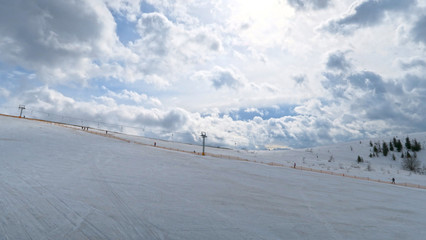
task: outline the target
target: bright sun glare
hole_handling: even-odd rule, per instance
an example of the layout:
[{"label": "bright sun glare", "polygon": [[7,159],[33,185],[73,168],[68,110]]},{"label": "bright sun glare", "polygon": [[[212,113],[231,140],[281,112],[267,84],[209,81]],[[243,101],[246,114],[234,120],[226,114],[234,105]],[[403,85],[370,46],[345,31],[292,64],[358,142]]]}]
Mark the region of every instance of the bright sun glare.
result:
[{"label": "bright sun glare", "polygon": [[[231,22],[238,25],[237,27],[245,26],[246,30],[243,33],[242,37],[251,43],[264,44],[272,43],[278,41],[282,35],[282,30],[288,25],[288,19],[294,15],[294,9],[288,6],[286,2],[278,0],[267,0],[261,2],[257,0],[235,0],[229,5],[232,11]],[[266,34],[269,37],[265,37]]]}]

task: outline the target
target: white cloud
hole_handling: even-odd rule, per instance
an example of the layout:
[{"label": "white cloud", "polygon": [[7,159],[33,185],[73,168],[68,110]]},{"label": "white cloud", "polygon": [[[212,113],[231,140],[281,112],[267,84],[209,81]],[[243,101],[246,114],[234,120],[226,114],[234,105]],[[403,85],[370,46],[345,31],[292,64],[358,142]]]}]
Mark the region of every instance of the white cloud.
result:
[{"label": "white cloud", "polygon": [[188,29],[181,25],[171,22],[167,17],[160,13],[143,13],[137,22],[137,29],[141,38],[134,41],[129,44],[129,48],[133,54],[138,55],[136,59],[126,62],[125,70],[131,72],[125,80],[132,82],[139,80],[143,80],[160,88],[166,88],[183,76],[191,69],[194,64],[198,64],[206,61],[216,54],[220,52],[222,48],[221,42],[217,36],[206,28]]},{"label": "white cloud", "polygon": [[288,3],[292,6],[298,9],[306,10],[311,8],[316,10],[317,9],[321,9],[326,8],[330,5],[330,1],[332,0],[287,0]]},{"label": "white cloud", "polygon": [[412,36],[415,42],[423,43],[424,46],[426,46],[426,31],[424,26],[426,25],[426,15],[424,15],[418,19],[415,23],[411,31]]},{"label": "white cloud", "polygon": [[377,25],[382,22],[385,17],[386,17],[385,13],[403,12],[412,6],[416,4],[416,0],[408,0],[404,1],[394,0],[369,0],[361,2],[355,2],[349,14],[338,19],[330,20],[327,24],[323,26],[323,29],[333,33],[350,34],[359,28],[373,26]]},{"label": "white cloud", "polygon": [[109,90],[108,93],[111,97],[121,99],[131,100],[137,103],[140,103],[147,100],[148,98],[149,97],[145,94],[139,94],[133,91],[124,90],[120,93],[116,93]]},{"label": "white cloud", "polygon": [[66,81],[73,81],[80,82],[89,80],[96,66],[92,61],[97,60],[102,62],[115,56],[122,50],[115,32],[115,22],[107,8],[100,1],[83,1],[75,2],[53,1],[46,0],[29,2],[17,1],[6,2],[0,11],[0,49],[2,53],[1,60],[35,71],[43,81],[48,82],[60,83]]},{"label": "white cloud", "polygon": [[[104,96],[92,97],[92,101],[77,101],[69,97],[62,95],[61,93],[46,86],[44,86],[23,92],[18,96],[14,97],[11,102],[17,102],[27,105],[27,111],[33,111],[33,115],[40,114],[45,114],[40,117],[69,117],[91,121],[95,121],[99,120],[105,122],[113,124],[126,125],[137,127],[148,126],[155,128],[175,129],[186,124],[188,112],[180,109],[164,110],[160,110],[155,108],[149,109],[144,107],[118,104],[114,99],[125,98],[131,98],[135,99],[144,98],[144,96],[130,92],[125,90],[118,94],[111,92],[107,93],[112,97]],[[52,116],[47,116],[48,112]]]},{"label": "white cloud", "polygon": [[348,52],[349,51],[344,52],[338,51],[329,54],[328,57],[326,64],[327,68],[331,70],[347,71],[351,66],[350,62],[346,59],[346,55]]},{"label": "white cloud", "polygon": [[115,102],[114,98],[105,96],[100,96],[98,97],[92,97],[93,99],[99,103],[104,104],[106,106],[112,107],[116,107],[117,105],[116,100]]},{"label": "white cloud", "polygon": [[106,90],[107,90],[107,96],[108,96],[114,99],[125,100],[129,100],[134,102],[138,104],[143,104],[143,106],[150,106],[150,105],[158,107],[162,105],[160,100],[157,98],[152,98],[145,94],[141,94],[134,91],[129,90],[125,89],[118,93],[114,92],[110,90],[105,87],[102,88]]},{"label": "white cloud", "polygon": [[244,112],[251,113],[257,113],[262,114],[258,109],[254,108],[248,108],[244,110]]},{"label": "white cloud", "polygon": [[144,76],[144,80],[148,83],[153,85],[161,89],[163,89],[168,87],[172,84],[170,82],[155,74],[150,74],[152,75],[148,75]]},{"label": "white cloud", "polygon": [[403,60],[399,59],[399,64],[403,70],[409,70],[418,68],[422,69],[426,69],[426,61],[420,58],[411,58],[413,59]]},{"label": "white cloud", "polygon": [[235,44],[239,45],[266,48],[271,47],[282,42],[289,24],[289,20],[294,14],[294,10],[282,1],[265,1],[261,3],[253,0],[234,0],[229,2],[230,15],[227,23],[229,33],[236,35]]},{"label": "white cloud", "polygon": [[137,16],[140,15],[140,6],[143,1],[144,0],[103,0],[107,5],[108,7],[114,11],[122,14],[126,16],[126,18],[130,21],[136,21]]},{"label": "white cloud", "polygon": [[241,76],[231,69],[225,69],[218,66],[216,66],[210,71],[200,71],[194,74],[193,78],[200,79],[207,82],[210,82],[214,88],[218,90],[219,89],[221,88],[226,87],[237,90],[238,88],[243,86],[243,81],[244,77]]},{"label": "white cloud", "polygon": [[[423,52],[425,46],[421,27],[424,19],[423,2],[390,0],[338,1],[285,0],[264,2],[236,0],[225,1],[191,0],[140,0],[68,1],[39,0],[29,2],[8,0],[0,10],[0,95],[3,105],[12,106],[25,104],[40,111],[83,119],[102,120],[115,124],[131,126],[145,130],[144,135],[166,137],[174,131],[174,140],[196,141],[200,131],[207,131],[211,142],[220,145],[247,147],[260,147],[266,144],[300,147],[397,132],[426,130],[423,124],[426,114],[422,107],[426,94]],[[127,29],[134,34],[124,46],[120,41],[119,29]],[[276,116],[266,113],[272,106],[286,106]],[[328,32],[316,31],[318,25],[325,26]],[[242,121],[237,119],[245,114],[251,116]]]}]

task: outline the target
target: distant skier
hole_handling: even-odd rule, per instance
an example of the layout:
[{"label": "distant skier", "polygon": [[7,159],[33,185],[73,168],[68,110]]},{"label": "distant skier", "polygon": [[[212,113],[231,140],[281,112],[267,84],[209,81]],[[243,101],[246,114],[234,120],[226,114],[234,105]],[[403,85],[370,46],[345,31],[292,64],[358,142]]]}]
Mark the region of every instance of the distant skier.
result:
[{"label": "distant skier", "polygon": [[156,142],[154,142],[154,147],[156,147]]},{"label": "distant skier", "polygon": [[395,178],[392,178],[392,184],[395,184]]},{"label": "distant skier", "polygon": [[296,163],[294,161],[294,168],[296,168]]}]

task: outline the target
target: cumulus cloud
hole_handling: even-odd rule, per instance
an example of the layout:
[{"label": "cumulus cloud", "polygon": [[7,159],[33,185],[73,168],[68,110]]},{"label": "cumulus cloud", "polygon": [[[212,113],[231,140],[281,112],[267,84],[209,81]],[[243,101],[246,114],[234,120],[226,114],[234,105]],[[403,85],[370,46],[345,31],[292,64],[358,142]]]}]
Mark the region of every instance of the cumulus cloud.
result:
[{"label": "cumulus cloud", "polygon": [[328,56],[326,64],[327,69],[332,70],[346,71],[351,68],[351,64],[349,60],[347,60],[346,56],[347,52],[338,51],[336,52],[330,53]]},{"label": "cumulus cloud", "polygon": [[347,78],[352,86],[366,91],[374,91],[374,93],[378,94],[382,94],[386,92],[384,84],[384,82],[381,76],[373,72],[366,71],[362,71],[354,74],[349,75]]},{"label": "cumulus cloud", "polygon": [[195,30],[185,29],[182,25],[178,25],[171,22],[167,17],[160,13],[156,12],[152,13],[144,13],[138,21],[138,31],[141,37],[135,44],[136,45],[146,44],[145,50],[151,49],[150,53],[154,53],[156,55],[163,56],[173,51],[176,53],[188,58],[196,55],[200,55],[200,50],[207,50],[215,52],[221,50],[221,42],[217,37],[206,29],[200,28]]},{"label": "cumulus cloud", "polygon": [[424,15],[418,19],[414,25],[414,26],[411,31],[411,34],[415,42],[422,43],[426,46],[426,27],[425,29],[426,23],[426,15]]},{"label": "cumulus cloud", "polygon": [[396,0],[367,0],[355,5],[353,9],[350,14],[341,18],[337,19],[332,19],[321,28],[332,33],[349,34],[358,29],[364,27],[369,27],[377,25],[381,23],[385,17],[385,13],[390,12],[401,12],[405,11],[416,4],[416,0],[408,0],[404,1]]},{"label": "cumulus cloud", "polygon": [[[325,66],[328,71],[324,72],[323,75],[325,79],[321,82],[323,87],[332,93],[335,98],[347,99],[355,94],[354,92],[348,93],[352,90],[372,91],[375,94],[382,94],[386,91],[385,88],[385,83],[380,75],[370,71],[362,71],[358,72],[354,71],[350,71],[352,64],[345,56],[346,52],[338,51],[328,55],[328,58]],[[337,72],[335,71],[331,72],[328,70],[338,70]]]},{"label": "cumulus cloud", "polygon": [[292,77],[292,78],[296,83],[297,84],[301,85],[302,84],[306,82],[307,78],[308,77],[304,74],[300,74],[302,75],[297,75]]},{"label": "cumulus cloud", "polygon": [[[17,108],[19,104],[27,105],[26,114],[41,114],[45,119],[77,121],[76,124],[102,122],[136,134],[194,143],[199,142],[200,131],[207,131],[210,145],[261,148],[266,144],[305,147],[380,135],[424,131],[426,92],[424,73],[426,64],[418,48],[426,44],[423,29],[425,18],[420,1],[415,10],[416,0],[356,0],[346,15],[336,15],[343,3],[327,0],[247,1],[243,0],[221,1],[116,0],[91,1],[87,0],[64,1],[60,0],[44,0],[30,1],[5,1],[0,9],[0,97],[2,106]],[[312,30],[321,22],[328,21],[323,29],[341,36],[323,38]],[[345,36],[361,28],[380,25],[384,26],[369,32],[369,40],[363,36]],[[413,41],[401,41],[395,46],[393,29],[397,29],[399,35]],[[390,59],[404,59],[399,62],[400,68],[392,68]],[[119,27],[128,28],[132,36],[124,36]],[[338,44],[343,44],[340,52],[335,50]],[[307,16],[296,11],[310,11]],[[123,45],[119,39],[129,40]]]},{"label": "cumulus cloud", "polygon": [[210,80],[212,81],[214,87],[217,89],[221,88],[225,86],[236,89],[240,84],[240,82],[233,72],[228,70],[219,70],[214,73]]},{"label": "cumulus cloud", "polygon": [[[208,131],[209,144],[221,146],[236,146],[241,148],[264,149],[265,144],[283,144],[294,147],[310,146],[329,141],[333,137],[324,129],[331,129],[330,122],[325,118],[310,115],[276,118],[264,120],[260,117],[256,117],[251,120],[243,121],[237,121],[226,115],[208,115],[202,116],[197,113],[191,113],[179,108],[175,108],[168,110],[163,110],[155,108],[149,109],[142,107],[117,104],[114,97],[124,97],[128,92],[123,91],[116,96],[109,97],[105,96],[95,97],[90,101],[77,101],[62,94],[46,86],[42,86],[22,93],[12,100],[27,105],[25,115],[29,117],[38,117],[51,120],[69,122],[75,124],[81,124],[109,129],[147,136],[169,139],[173,132],[173,140],[194,143],[199,142],[199,130]],[[246,109],[247,112],[257,112],[257,109]]]},{"label": "cumulus cloud", "polygon": [[418,58],[416,58],[406,61],[401,60],[399,61],[400,67],[404,70],[409,70],[415,68],[426,68],[426,61],[422,59]]},{"label": "cumulus cloud", "polygon": [[420,94],[425,92],[426,90],[426,78],[424,77],[420,77],[417,75],[407,74],[404,79],[404,85],[403,83],[404,88],[408,93],[413,94],[417,97],[421,95]]},{"label": "cumulus cloud", "polygon": [[32,115],[46,119],[58,121],[74,121],[73,123],[81,124],[78,120],[76,123],[74,119],[81,119],[87,122],[91,122],[99,121],[111,124],[117,124],[131,126],[136,128],[141,127],[148,126],[154,129],[159,128],[159,134],[163,129],[171,130],[175,130],[185,125],[188,119],[189,113],[184,110],[177,108],[169,110],[162,110],[155,108],[147,108],[140,106],[118,104],[113,98],[139,98],[142,96],[133,92],[125,91],[118,94],[110,93],[111,97],[103,96],[97,97],[93,97],[91,101],[77,101],[69,97],[65,96],[59,92],[46,86],[36,88],[26,91],[11,99],[9,104],[25,104],[27,107],[27,116]]},{"label": "cumulus cloud", "polygon": [[333,131],[337,132],[339,127],[338,125],[333,125],[332,121],[325,117],[317,116],[311,114],[309,115],[287,116],[281,118],[269,119],[263,123],[265,129],[270,129],[267,136],[271,139],[270,144],[279,143],[292,147],[299,148],[303,146],[307,147],[312,146],[313,141],[319,144],[323,144],[334,141],[332,134]]},{"label": "cumulus cloud", "polygon": [[181,109],[173,109],[167,112],[158,110],[150,111],[138,111],[135,117],[133,124],[138,123],[139,125],[143,124],[144,126],[161,127],[164,131],[164,129],[169,130],[179,130],[179,128],[183,126],[187,123],[188,117],[188,112]]},{"label": "cumulus cloud", "polygon": [[142,104],[145,106],[149,105],[156,106],[162,106],[161,101],[157,98],[150,97],[146,94],[141,94],[134,91],[129,90],[125,89],[120,92],[117,93],[110,90],[105,87],[102,88],[106,90],[107,90],[107,96],[113,98],[113,99],[124,100],[129,100],[138,104]]},{"label": "cumulus cloud", "polygon": [[259,109],[255,108],[248,108],[244,110],[244,112],[249,113],[257,113],[262,116],[263,114],[264,116],[263,112],[259,111]]},{"label": "cumulus cloud", "polygon": [[303,10],[310,9],[314,9],[314,10],[318,9],[322,9],[327,8],[330,4],[331,0],[287,0],[288,4],[297,9]]},{"label": "cumulus cloud", "polygon": [[146,49],[150,49],[152,53],[156,55],[163,56],[167,54],[169,50],[168,46],[172,38],[170,37],[173,25],[165,16],[159,13],[150,13],[148,14],[143,14],[142,16],[138,21],[138,31],[142,39],[140,41],[146,44]]},{"label": "cumulus cloud", "polygon": [[63,1],[47,0],[30,2],[18,0],[3,2],[0,11],[0,42],[1,60],[17,65],[36,72],[40,78],[48,82],[77,81],[87,80],[96,67],[93,61],[101,57],[108,58],[121,51],[115,33],[115,23],[109,11],[100,1]]},{"label": "cumulus cloud", "polygon": [[[220,52],[222,48],[221,42],[217,36],[206,28],[188,29],[181,25],[172,22],[162,13],[155,12],[151,13],[143,13],[137,22],[137,30],[140,38],[129,44],[129,47],[133,53],[137,54],[138,57],[134,60],[127,61],[127,68],[131,68],[131,72],[141,72],[139,78],[145,80],[146,82],[155,84],[161,87],[167,87],[178,77],[175,73],[185,74],[185,69],[189,69],[194,64],[202,63],[211,57],[211,56]],[[134,82],[138,78],[134,78],[129,80]]]},{"label": "cumulus cloud", "polygon": [[136,21],[138,15],[140,14],[141,10],[141,4],[145,1],[143,0],[104,0],[110,9],[111,9],[115,12],[125,15],[128,20],[132,21]]},{"label": "cumulus cloud", "polygon": [[148,75],[144,75],[143,77],[144,81],[157,87],[160,89],[164,89],[170,86],[172,84],[164,78],[156,74],[150,74]]},{"label": "cumulus cloud", "polygon": [[345,96],[345,91],[347,90],[348,86],[348,82],[343,73],[324,72],[323,75],[324,79],[321,82],[322,86],[330,93],[331,93],[334,98],[347,98],[347,96]]},{"label": "cumulus cloud", "polygon": [[[87,86],[89,81],[94,78],[108,78],[128,82],[143,81],[161,88],[169,86],[171,82],[178,77],[172,72],[186,68],[204,61],[214,54],[220,52],[222,48],[222,43],[213,31],[207,27],[193,28],[172,22],[162,13],[140,13],[140,1],[124,0],[94,1],[60,1],[50,0],[34,1],[30,3],[19,1],[8,1],[0,10],[0,61],[7,62],[35,72],[39,80],[49,83],[55,83],[66,84],[70,82]],[[111,11],[134,16],[128,21],[134,21],[139,38],[133,41],[126,47],[121,44],[116,32],[117,25]]]},{"label": "cumulus cloud", "polygon": [[131,100],[137,103],[140,103],[147,100],[148,98],[149,97],[145,94],[140,94],[136,92],[127,90],[125,89],[120,93],[116,93],[109,90],[108,91],[108,95],[115,98],[122,99]]},{"label": "cumulus cloud", "polygon": [[[333,128],[342,130],[348,134],[364,135],[364,133],[373,134],[395,134],[403,132],[420,131],[425,131],[421,123],[426,113],[421,106],[420,102],[425,101],[426,86],[424,79],[416,75],[409,74],[400,79],[384,79],[380,74],[370,71],[352,71],[335,73],[329,72],[323,72],[324,79],[322,82],[324,88],[330,93],[330,97],[314,104],[307,103],[295,109],[302,114],[308,112],[316,116],[322,116],[330,119],[334,119]],[[411,68],[411,64],[417,65],[419,63],[413,60],[407,63]]]},{"label": "cumulus cloud", "polygon": [[243,86],[243,77],[238,74],[233,70],[231,69],[227,69],[220,67],[216,66],[210,71],[200,71],[195,74],[194,73],[194,78],[203,80],[204,81],[211,82],[212,85],[216,90],[226,87],[233,89],[238,89],[238,88]]}]

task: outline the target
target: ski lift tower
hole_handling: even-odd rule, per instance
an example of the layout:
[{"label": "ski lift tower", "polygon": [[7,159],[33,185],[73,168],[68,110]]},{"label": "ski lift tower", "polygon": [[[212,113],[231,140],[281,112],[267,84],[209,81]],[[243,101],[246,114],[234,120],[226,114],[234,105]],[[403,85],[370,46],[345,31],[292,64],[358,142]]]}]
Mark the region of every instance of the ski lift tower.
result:
[{"label": "ski lift tower", "polygon": [[19,119],[20,118],[22,117],[23,110],[25,109],[25,105],[19,105],[20,113]]},{"label": "ski lift tower", "polygon": [[205,155],[205,140],[207,137],[206,132],[201,132],[201,136],[203,139],[203,146],[202,155]]}]

